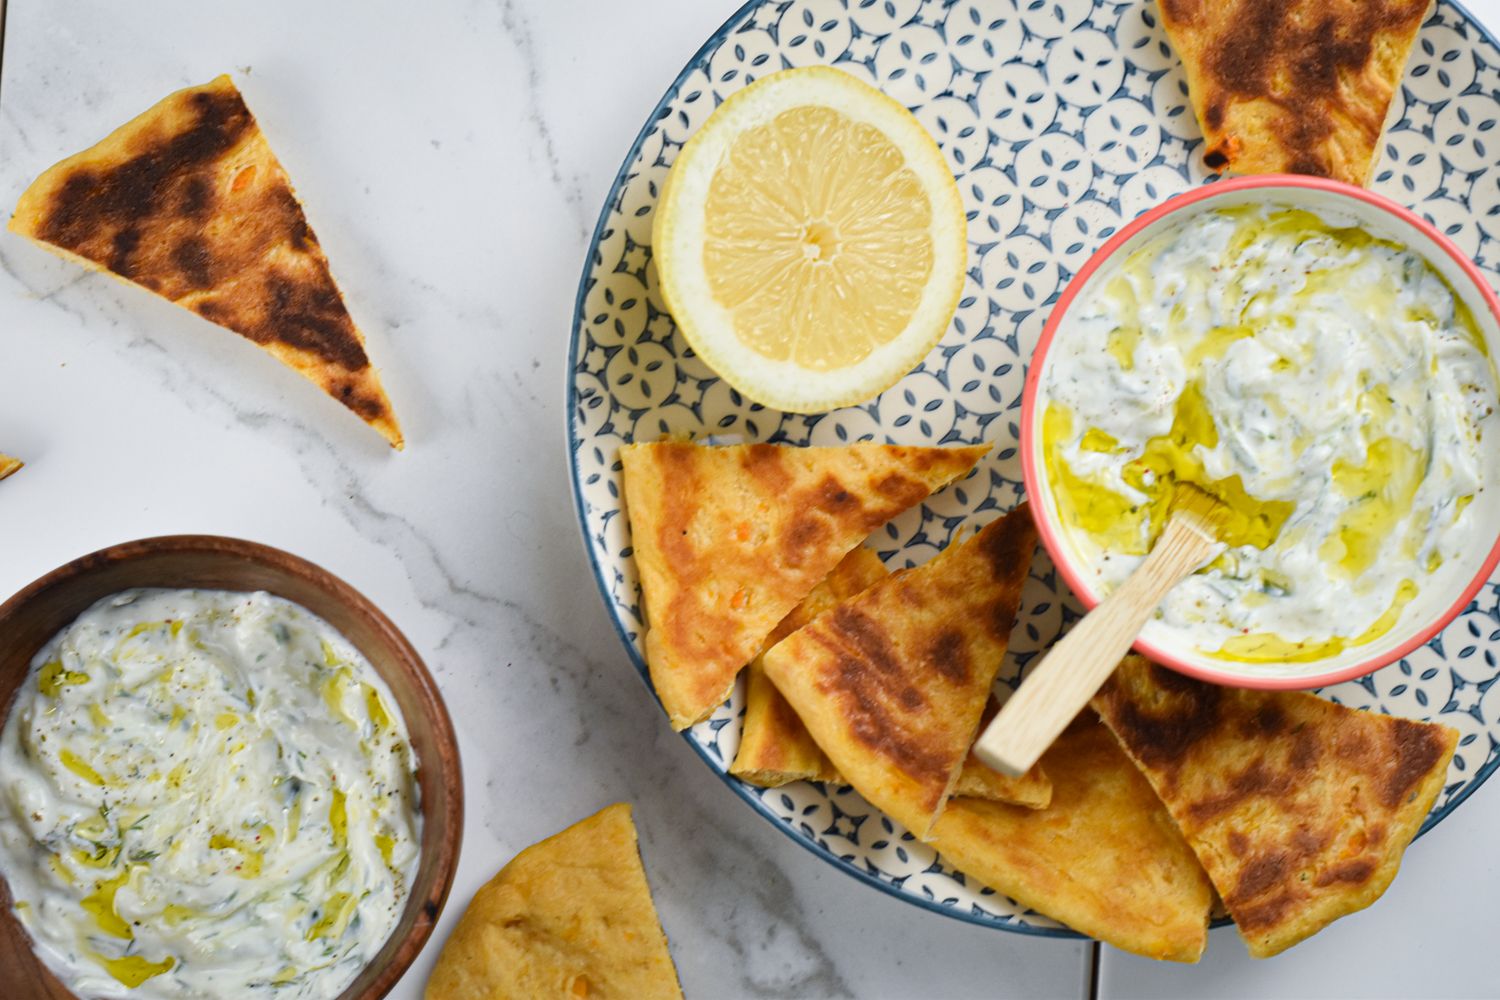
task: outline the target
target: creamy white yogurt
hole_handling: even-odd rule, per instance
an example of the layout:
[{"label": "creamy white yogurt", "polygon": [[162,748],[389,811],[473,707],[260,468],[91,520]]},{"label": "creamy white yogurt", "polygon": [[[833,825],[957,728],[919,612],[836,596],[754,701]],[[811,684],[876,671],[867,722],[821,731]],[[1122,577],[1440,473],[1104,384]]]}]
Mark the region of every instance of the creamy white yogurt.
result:
[{"label": "creamy white yogurt", "polygon": [[1495,375],[1474,320],[1439,274],[1418,254],[1338,221],[1279,206],[1201,211],[1148,243],[1084,291],[1053,343],[1043,386],[1044,458],[1064,531],[1102,593],[1112,590],[1137,566],[1165,522],[1174,482],[1189,481],[1229,501],[1240,515],[1218,560],[1171,591],[1157,614],[1171,640],[1233,659],[1273,662],[1315,659],[1377,638],[1440,567],[1476,542],[1479,528],[1467,505],[1484,487],[1480,442],[1496,404]]},{"label": "creamy white yogurt", "polygon": [[414,753],[392,694],[370,664],[326,622],[297,605],[269,594],[136,589],[99,601],[39,652],[0,735],[0,873],[9,882],[17,914],[49,966],[70,989],[83,996],[159,998],[218,997],[330,998],[337,996],[380,949],[400,918],[418,859],[419,819]]}]

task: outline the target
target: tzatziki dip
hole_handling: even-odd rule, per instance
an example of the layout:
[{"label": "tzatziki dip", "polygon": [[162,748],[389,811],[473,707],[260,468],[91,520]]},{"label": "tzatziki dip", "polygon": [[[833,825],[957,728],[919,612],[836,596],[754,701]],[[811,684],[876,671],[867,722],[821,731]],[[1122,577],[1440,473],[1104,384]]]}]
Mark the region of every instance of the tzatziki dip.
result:
[{"label": "tzatziki dip", "polygon": [[265,593],[152,589],[121,592],[95,604],[37,653],[0,734],[0,873],[9,884],[16,915],[53,973],[79,996],[149,998],[336,998],[380,950],[401,916],[417,864],[420,838],[416,760],[392,693],[366,659],[329,624],[298,605]]},{"label": "tzatziki dip", "polygon": [[1474,317],[1442,276],[1418,253],[1343,222],[1285,206],[1257,205],[1201,211],[1144,244],[1085,288],[1054,336],[1039,397],[1045,477],[1064,534],[1100,596],[1113,590],[1137,567],[1165,525],[1178,484],[1190,483],[1222,500],[1230,513],[1217,558],[1169,592],[1147,634],[1226,659],[1262,663],[1301,662],[1329,657],[1382,636],[1445,563],[1479,542],[1470,503],[1484,487],[1481,439],[1496,404],[1496,376]]}]

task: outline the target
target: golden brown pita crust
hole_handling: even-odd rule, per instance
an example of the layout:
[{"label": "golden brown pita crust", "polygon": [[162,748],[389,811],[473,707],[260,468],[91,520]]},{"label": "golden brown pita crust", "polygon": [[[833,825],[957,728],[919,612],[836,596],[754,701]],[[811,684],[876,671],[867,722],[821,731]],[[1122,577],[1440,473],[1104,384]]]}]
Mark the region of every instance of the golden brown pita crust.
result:
[{"label": "golden brown pita crust", "polygon": [[1403,851],[1419,828],[1444,782],[1458,735],[1450,727],[1345,708],[1307,693],[1246,690],[1208,685],[1130,656],[1095,699],[1093,704],[1155,789],[1208,872],[1255,958],[1275,955],[1340,917],[1368,906],[1384,892],[1397,871]]},{"label": "golden brown pita crust", "polygon": [[767,673],[840,773],[871,803],[919,837],[926,836],[957,781],[1003,657],[1035,545],[1035,528],[1024,504],[965,542],[953,544],[923,566],[898,572],[819,617],[768,651],[762,659]]},{"label": "golden brown pita crust", "polygon": [[[1053,792],[1051,781],[1040,761],[1018,778],[1003,774],[980,761],[971,749],[966,758],[958,780],[953,787],[952,796],[983,799],[1013,804],[1035,809],[1045,808],[1050,803]],[[1000,703],[991,695],[976,731],[981,732],[998,713]]]},{"label": "golden brown pita crust", "polygon": [[1156,959],[1196,962],[1204,949],[1211,891],[1207,877],[1145,780],[1121,752],[1105,728],[1088,715],[1069,728],[1042,758],[1054,788],[1049,806],[1036,810],[970,799],[953,799],[933,829],[932,841],[945,860],[969,876],[1028,907],[1119,948]]},{"label": "golden brown pita crust", "polygon": [[874,529],[971,469],[989,446],[947,448],[857,444],[844,447],[796,447],[761,444],[711,448],[678,440],[622,447],[626,506],[648,623],[644,646],[653,684],[674,728],[683,729],[703,719],[727,698],[739,671],[756,656],[770,631]]},{"label": "golden brown pita crust", "polygon": [[637,849],[636,834],[629,806],[620,802],[521,852],[476,894],[446,942],[426,986],[426,1000],[529,1000],[541,997],[590,998],[594,1000],[681,1000],[682,994]]},{"label": "golden brown pita crust", "polygon": [[1395,89],[1431,0],[1160,0],[1164,26],[1186,69],[1191,101],[1206,138],[1204,157],[1207,167],[1245,173],[1288,172],[1326,176],[1356,184],[1366,184],[1378,152],[1378,143]]},{"label": "golden brown pita crust", "polygon": [[972,753],[966,758],[951,796],[1009,804],[1031,809],[1043,809],[1050,803],[1053,789],[1050,779],[1040,761],[1020,777],[1012,777],[996,771],[981,762]]},{"label": "golden brown pita crust", "polygon": [[758,657],[747,669],[746,712],[738,751],[729,772],[749,784],[767,788],[778,787],[792,782],[804,780],[834,784],[845,784],[837,770],[818,747],[794,711],[765,674],[762,660]]},{"label": "golden brown pita crust", "polygon": [[[747,670],[746,709],[737,754],[729,772],[749,783],[762,787],[776,787],[798,780],[843,784],[843,778],[819,748],[794,711],[764,673],[762,659],[758,657]],[[765,644],[768,649],[818,616],[890,575],[877,555],[862,546],[852,551],[773,631]],[[1021,778],[1011,778],[987,767],[970,753],[953,793],[1040,808],[1050,800],[1051,786],[1039,764]],[[992,697],[985,714],[993,717],[997,704]]]},{"label": "golden brown pita crust", "polygon": [[23,463],[19,460],[0,452],[0,481],[11,475],[23,467]]},{"label": "golden brown pita crust", "polygon": [[[818,747],[794,711],[765,675],[761,656],[756,658],[747,672],[746,709],[739,747],[730,772],[743,780],[762,787],[773,787],[799,780],[840,782],[837,771]],[[868,548],[856,547],[773,629],[764,646],[768,649],[846,599],[854,596],[889,575],[878,555]]]},{"label": "golden brown pita crust", "polygon": [[23,195],[8,228],[75,262],[137,284],[249,339],[315,383],[400,448],[404,442],[390,404],[365,351],[364,338],[352,320],[288,178],[228,75],[172,94],[89,149],[61,161],[38,177]]}]

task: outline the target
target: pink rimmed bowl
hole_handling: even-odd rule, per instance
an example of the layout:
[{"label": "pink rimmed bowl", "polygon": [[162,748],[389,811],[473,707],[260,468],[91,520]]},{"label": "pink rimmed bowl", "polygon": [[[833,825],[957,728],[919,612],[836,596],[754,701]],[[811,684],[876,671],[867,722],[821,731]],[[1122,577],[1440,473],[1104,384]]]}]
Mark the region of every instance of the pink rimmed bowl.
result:
[{"label": "pink rimmed bowl", "polygon": [[[1089,577],[1088,566],[1060,522],[1044,462],[1041,415],[1048,401],[1044,388],[1050,350],[1057,338],[1069,336],[1070,308],[1081,295],[1107,281],[1131,252],[1201,212],[1250,204],[1266,204],[1305,209],[1352,222],[1376,236],[1404,245],[1424,257],[1445,279],[1472,312],[1492,359],[1500,356],[1500,300],[1471,260],[1429,223],[1389,199],[1360,188],[1326,179],[1285,174],[1226,179],[1179,195],[1137,217],[1100,248],[1069,283],[1050,314],[1034,354],[1024,387],[1020,447],[1025,485],[1042,540],[1064,580],[1085,606],[1092,609],[1104,596]],[[1388,632],[1373,641],[1318,660],[1285,664],[1244,663],[1215,656],[1185,643],[1156,623],[1149,624],[1134,648],[1156,661],[1189,676],[1222,684],[1269,689],[1315,688],[1361,677],[1402,658],[1429,641],[1468,606],[1500,561],[1500,488],[1479,491],[1472,515],[1482,527],[1478,542],[1428,580]],[[1494,484],[1500,476],[1500,433],[1491,433],[1483,440],[1485,483]]]}]

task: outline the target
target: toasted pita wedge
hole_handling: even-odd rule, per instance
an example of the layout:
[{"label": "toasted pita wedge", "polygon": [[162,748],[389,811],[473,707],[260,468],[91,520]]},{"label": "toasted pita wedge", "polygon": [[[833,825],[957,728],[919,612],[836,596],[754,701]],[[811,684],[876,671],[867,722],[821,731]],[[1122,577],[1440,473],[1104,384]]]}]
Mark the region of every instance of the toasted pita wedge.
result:
[{"label": "toasted pita wedge", "polygon": [[951,792],[951,796],[1015,805],[1031,809],[1045,808],[1052,800],[1052,784],[1040,761],[1018,779],[994,771],[971,754],[964,762],[959,778]]},{"label": "toasted pita wedge", "polygon": [[1246,173],[1291,172],[1330,177],[1359,185],[1369,181],[1388,109],[1432,0],[1159,0],[1166,33],[1182,59],[1194,110],[1205,136],[1204,163],[1211,169]]},{"label": "toasted pita wedge", "polygon": [[[843,784],[842,778],[817,745],[797,715],[766,676],[760,657],[748,667],[746,709],[737,755],[729,771],[746,782],[762,787],[777,787],[800,779]],[[852,551],[773,631],[766,643],[767,649],[844,600],[859,593],[889,575],[878,555],[862,546]],[[1051,799],[1051,785],[1039,765],[1020,778],[1011,778],[989,768],[970,753],[953,793],[1041,808]],[[998,704],[992,698],[985,715],[992,717]]]},{"label": "toasted pita wedge", "polygon": [[[751,663],[747,674],[746,711],[738,751],[729,772],[750,783],[765,787],[773,787],[799,780],[839,782],[838,773],[813,740],[794,711],[765,675],[761,656]],[[870,549],[858,546],[774,628],[765,645],[768,649],[841,602],[859,593],[889,575],[879,557]]]},{"label": "toasted pita wedge", "polygon": [[[747,708],[740,749],[730,773],[757,787],[775,788],[801,779],[839,785],[848,784],[818,747],[793,710],[768,679],[758,660],[748,671]],[[1039,762],[1019,779],[1003,775],[979,761],[971,752],[965,761],[951,795],[1013,804],[1035,809],[1045,807],[1052,797],[1051,782]],[[757,713],[756,722],[752,726],[752,713]]]},{"label": "toasted pita wedge", "polygon": [[738,750],[729,772],[752,785],[769,788],[803,780],[837,784],[845,784],[837,770],[818,747],[794,711],[765,674],[762,660],[758,657],[747,670],[746,711]]},{"label": "toasted pita wedge", "polygon": [[1042,757],[1054,789],[1048,807],[1038,810],[962,798],[953,800],[932,831],[932,841],[945,861],[982,883],[1085,934],[1131,952],[1158,959],[1195,963],[1204,949],[1211,894],[1209,880],[1149,786],[1121,752],[1106,729],[1087,710]]},{"label": "toasted pita wedge", "polygon": [[[816,744],[796,714],[766,676],[758,659],[748,672],[747,707],[739,751],[730,772],[750,784],[770,788],[801,780],[838,784],[848,784]],[[1051,783],[1040,762],[1018,779],[1000,773],[984,765],[971,751],[951,794],[955,797],[968,797],[1037,808],[1046,807],[1052,795]]]},{"label": "toasted pita wedge", "polygon": [[39,176],[22,196],[8,228],[71,260],[139,285],[255,342],[320,387],[400,448],[403,442],[391,405],[367,356],[363,337],[351,318],[287,176],[230,78],[222,75],[210,83],[175,92],[92,147],[60,162]]},{"label": "toasted pita wedge", "polygon": [[989,447],[925,448],[862,443],[844,447],[802,448],[762,444],[718,448],[666,440],[621,448],[626,502],[648,623],[644,646],[653,683],[674,728],[683,729],[705,718],[727,698],[739,671],[754,658],[775,626],[874,529],[971,469]]},{"label": "toasted pita wedge", "polygon": [[[1053,792],[1051,781],[1040,761],[1018,778],[1000,773],[982,762],[971,750],[965,760],[960,776],[951,793],[955,797],[977,798],[1040,809],[1050,804]],[[985,707],[977,731],[981,731],[998,714],[999,703],[992,695]]]},{"label": "toasted pita wedge", "polygon": [[538,997],[644,998],[648,1000],[680,1000],[682,994],[641,862],[629,805],[618,803],[521,852],[477,893],[448,939],[427,982],[426,1000],[527,1000]]},{"label": "toasted pita wedge", "polygon": [[1442,786],[1458,737],[1450,727],[1350,709],[1303,692],[1273,692],[1220,687],[1193,680],[1131,655],[1092,702],[1155,789],[1208,872],[1254,956],[1267,958],[1301,941],[1339,917],[1366,907],[1383,893]]},{"label": "toasted pita wedge", "polygon": [[835,767],[868,801],[919,837],[926,837],[958,779],[1004,654],[1035,544],[1035,527],[1024,505],[964,542],[954,543],[925,565],[896,573],[822,615],[769,650],[763,658],[765,670]]},{"label": "toasted pita wedge", "polygon": [[23,463],[19,460],[0,452],[0,481],[11,475],[23,467]]}]

